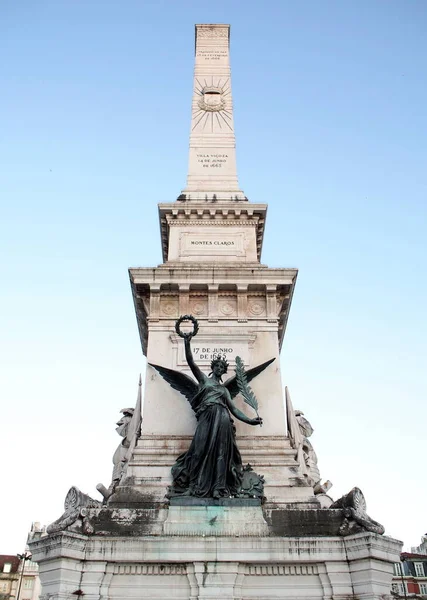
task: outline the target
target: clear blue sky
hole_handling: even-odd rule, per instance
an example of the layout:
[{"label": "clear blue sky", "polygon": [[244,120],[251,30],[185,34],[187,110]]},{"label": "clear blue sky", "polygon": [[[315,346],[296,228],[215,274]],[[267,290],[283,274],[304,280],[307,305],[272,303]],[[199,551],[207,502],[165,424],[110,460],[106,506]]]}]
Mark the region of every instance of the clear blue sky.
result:
[{"label": "clear blue sky", "polygon": [[251,201],[270,203],[262,261],[270,266],[296,267],[300,270],[282,356],[283,376],[296,406],[304,411],[316,430],[312,438],[323,478],[333,480],[332,495],[337,498],[357,484],[364,491],[371,516],[385,525],[388,534],[414,546],[426,531],[426,367],[427,83],[427,3],[422,0],[229,1],[144,1],[4,0],[0,7],[1,92],[0,96],[1,298],[2,485],[1,553],[22,552],[31,521],[51,522],[60,516],[67,489],[73,485],[96,497],[95,483],[110,483],[112,455],[119,439],[114,429],[121,408],[135,403],[139,371],[144,369],[127,274],[128,266],[154,266],[162,262],[156,203],[173,201],[186,183],[195,23],[223,22],[231,24],[231,53],[239,182]]}]

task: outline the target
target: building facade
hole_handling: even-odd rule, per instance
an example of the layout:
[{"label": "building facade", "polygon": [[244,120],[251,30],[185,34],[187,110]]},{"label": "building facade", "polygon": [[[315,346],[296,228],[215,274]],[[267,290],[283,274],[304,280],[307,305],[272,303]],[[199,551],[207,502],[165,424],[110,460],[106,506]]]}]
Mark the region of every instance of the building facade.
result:
[{"label": "building facade", "polygon": [[392,594],[400,597],[419,596],[427,598],[427,553],[405,553],[401,553],[400,562],[394,564],[394,573],[392,583]]},{"label": "building facade", "polygon": [[0,600],[38,600],[41,588],[37,563],[30,560],[23,561],[16,555],[0,555]]}]

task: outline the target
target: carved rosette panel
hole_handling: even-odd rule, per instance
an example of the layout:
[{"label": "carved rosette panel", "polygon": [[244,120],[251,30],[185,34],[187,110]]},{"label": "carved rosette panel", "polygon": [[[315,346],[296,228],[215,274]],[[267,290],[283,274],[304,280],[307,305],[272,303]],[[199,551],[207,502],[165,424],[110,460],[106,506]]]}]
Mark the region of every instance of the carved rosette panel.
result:
[{"label": "carved rosette panel", "polygon": [[208,301],[207,296],[203,296],[205,297],[200,297],[190,298],[190,313],[196,316],[208,316]]},{"label": "carved rosette panel", "polygon": [[248,312],[249,316],[258,317],[265,316],[266,312],[266,301],[265,297],[248,297]]},{"label": "carved rosette panel", "polygon": [[232,296],[221,297],[221,295],[219,299],[218,306],[219,314],[226,317],[237,316],[237,298]]},{"label": "carved rosette panel", "polygon": [[160,304],[160,312],[162,316],[171,317],[178,317],[179,306],[178,297],[172,296],[161,297]]}]

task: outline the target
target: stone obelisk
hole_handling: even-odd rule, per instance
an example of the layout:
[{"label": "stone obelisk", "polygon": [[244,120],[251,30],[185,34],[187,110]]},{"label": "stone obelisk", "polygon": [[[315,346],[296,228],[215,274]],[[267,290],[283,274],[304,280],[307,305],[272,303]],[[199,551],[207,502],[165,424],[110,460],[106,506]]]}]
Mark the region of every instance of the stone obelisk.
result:
[{"label": "stone obelisk", "polygon": [[[238,186],[231,92],[228,25],[197,25],[189,168],[187,186],[175,202],[158,205],[164,263],[154,268],[131,268],[129,273],[143,352],[149,362],[144,387],[142,431],[139,392],[136,408],[124,409],[117,431],[122,439],[113,457],[114,467],[111,486],[97,486],[104,498],[96,500],[72,487],[66,497],[64,514],[48,527],[48,536],[33,540],[29,546],[38,565],[43,588],[41,600],[66,600],[79,596],[88,600],[175,599],[196,600],[305,599],[334,600],[380,600],[389,595],[393,565],[398,559],[401,543],[385,536],[383,527],[367,515],[364,497],[358,487],[334,502],[328,494],[329,482],[321,484],[316,454],[311,444],[312,426],[301,411],[294,411],[288,390],[284,397],[280,376],[279,357],[297,275],[296,269],[271,269],[260,262],[267,206],[248,201]],[[243,486],[229,496],[191,494],[164,498],[172,481],[170,468],[191,448],[203,416],[197,415],[177,385],[178,379],[194,390],[195,382],[188,383],[189,368],[198,381],[198,397],[218,405],[208,414],[222,415],[214,433],[222,440],[223,430],[240,450],[244,462],[229,462],[242,468],[247,461],[265,480],[264,497],[240,493]],[[226,385],[208,377],[213,357],[227,358],[230,371],[240,368],[239,356],[249,370],[273,359],[250,383],[264,424],[236,421],[236,440],[229,416],[230,404],[220,407]],[[188,337],[184,342],[179,324],[179,315],[192,315],[200,330],[191,341],[192,360],[188,359]],[[226,451],[204,453],[220,470]],[[251,410],[238,395],[234,400],[241,415]],[[212,440],[211,428],[205,428],[206,438]]]},{"label": "stone obelisk", "polygon": [[228,25],[196,25],[195,61],[190,144],[189,165],[187,185],[180,198],[191,201],[220,200],[247,200],[239,188],[236,168],[235,141],[229,48],[230,36],[230,29]]}]

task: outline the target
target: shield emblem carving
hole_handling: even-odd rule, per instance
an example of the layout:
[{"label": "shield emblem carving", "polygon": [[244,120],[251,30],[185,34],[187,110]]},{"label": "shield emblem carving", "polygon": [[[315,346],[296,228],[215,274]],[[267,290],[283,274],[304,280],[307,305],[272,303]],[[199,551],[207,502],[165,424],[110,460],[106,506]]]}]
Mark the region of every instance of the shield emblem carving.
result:
[{"label": "shield emblem carving", "polygon": [[220,88],[212,87],[206,87],[202,92],[202,96],[199,102],[199,107],[206,111],[219,111],[223,109],[225,105],[224,101],[222,97],[222,91]]}]

